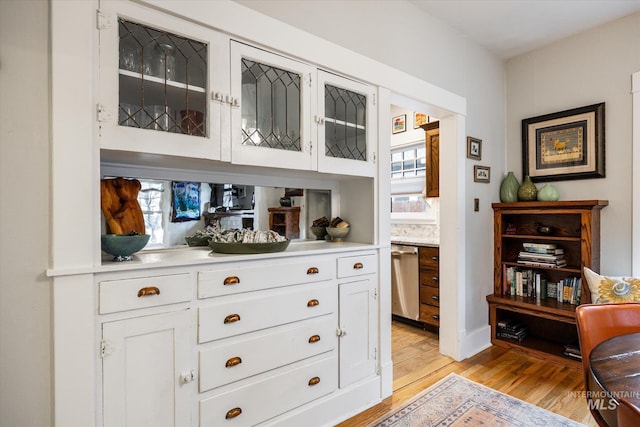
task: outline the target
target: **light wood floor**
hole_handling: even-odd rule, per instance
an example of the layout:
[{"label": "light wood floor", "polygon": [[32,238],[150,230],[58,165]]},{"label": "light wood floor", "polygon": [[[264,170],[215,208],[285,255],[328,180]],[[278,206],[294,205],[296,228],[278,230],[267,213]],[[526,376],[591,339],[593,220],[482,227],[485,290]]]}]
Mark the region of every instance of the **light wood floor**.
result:
[{"label": "light wood floor", "polygon": [[441,355],[438,350],[438,338],[436,334],[418,328],[394,321],[392,325],[392,358],[394,365],[393,395],[379,404],[340,424],[339,427],[351,427],[364,426],[410,399],[417,394],[452,372],[481,384],[584,424],[590,427],[598,427],[587,409],[583,383],[582,371],[563,367],[544,360],[528,356],[518,352],[492,347],[462,362],[457,362],[446,356]]}]

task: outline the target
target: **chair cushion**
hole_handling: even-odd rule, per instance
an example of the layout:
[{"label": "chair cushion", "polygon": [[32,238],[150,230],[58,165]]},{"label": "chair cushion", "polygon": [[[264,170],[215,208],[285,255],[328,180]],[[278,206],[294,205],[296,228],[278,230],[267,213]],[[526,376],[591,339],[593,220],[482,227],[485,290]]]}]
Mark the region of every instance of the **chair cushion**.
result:
[{"label": "chair cushion", "polygon": [[592,303],[611,303],[634,302],[640,302],[640,278],[612,276],[603,276],[584,266],[584,274],[590,290]]}]

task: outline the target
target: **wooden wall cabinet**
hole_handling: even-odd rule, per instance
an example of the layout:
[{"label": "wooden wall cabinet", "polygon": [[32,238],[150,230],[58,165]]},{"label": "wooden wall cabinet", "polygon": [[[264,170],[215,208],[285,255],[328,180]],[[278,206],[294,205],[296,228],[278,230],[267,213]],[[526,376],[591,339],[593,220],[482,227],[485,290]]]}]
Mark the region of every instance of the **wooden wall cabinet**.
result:
[{"label": "wooden wall cabinet", "polygon": [[421,126],[425,131],[426,157],[426,197],[439,197],[439,122],[433,122],[422,125]]},{"label": "wooden wall cabinet", "polygon": [[419,290],[420,308],[419,320],[427,325],[433,326],[439,329],[439,247],[419,247],[419,278],[420,286]]},{"label": "wooden wall cabinet", "polygon": [[[596,200],[580,201],[493,203],[494,213],[494,293],[487,296],[491,329],[491,340],[494,345],[519,350],[568,366],[581,367],[580,359],[565,356],[565,346],[578,344],[575,316],[575,305],[551,297],[543,298],[511,295],[507,279],[507,269],[511,267],[538,272],[547,282],[556,283],[570,277],[581,278],[581,297],[579,303],[591,303],[589,288],[583,276],[583,267],[600,270],[600,210],[608,205],[608,201]],[[524,243],[554,244],[563,250],[567,265],[563,267],[528,266],[518,262]],[[505,339],[498,336],[497,323],[507,319],[522,323],[528,330],[528,334],[522,341]],[[543,225],[551,228],[550,234],[542,234],[537,230]]]}]

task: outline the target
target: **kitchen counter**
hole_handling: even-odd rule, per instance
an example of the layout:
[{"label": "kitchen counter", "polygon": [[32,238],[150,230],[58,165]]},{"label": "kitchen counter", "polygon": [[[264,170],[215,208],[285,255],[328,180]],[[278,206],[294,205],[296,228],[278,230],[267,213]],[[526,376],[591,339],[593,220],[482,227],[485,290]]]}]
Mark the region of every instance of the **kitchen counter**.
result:
[{"label": "kitchen counter", "polygon": [[432,239],[423,239],[415,237],[403,236],[391,236],[391,243],[394,244],[409,245],[427,247],[439,247],[439,242]]}]

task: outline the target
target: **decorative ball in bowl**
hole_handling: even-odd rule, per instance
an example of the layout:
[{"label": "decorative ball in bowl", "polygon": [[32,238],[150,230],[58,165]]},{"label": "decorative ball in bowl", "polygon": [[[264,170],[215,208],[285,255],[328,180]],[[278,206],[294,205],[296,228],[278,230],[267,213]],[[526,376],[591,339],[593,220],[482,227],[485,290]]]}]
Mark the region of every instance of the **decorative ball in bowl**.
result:
[{"label": "decorative ball in bowl", "polygon": [[117,262],[124,261],[129,261],[133,259],[133,254],[141,250],[148,242],[151,235],[141,234],[128,235],[122,234],[106,234],[101,236],[101,246],[103,251],[114,256],[113,261]]},{"label": "decorative ball in bowl", "polygon": [[345,236],[349,233],[350,229],[350,227],[326,227],[326,230],[332,241],[342,241]]},{"label": "decorative ball in bowl", "polygon": [[326,237],[327,233],[326,227],[315,226],[311,226],[313,227],[310,227],[311,232],[316,236],[316,240],[325,240],[325,235]]}]

